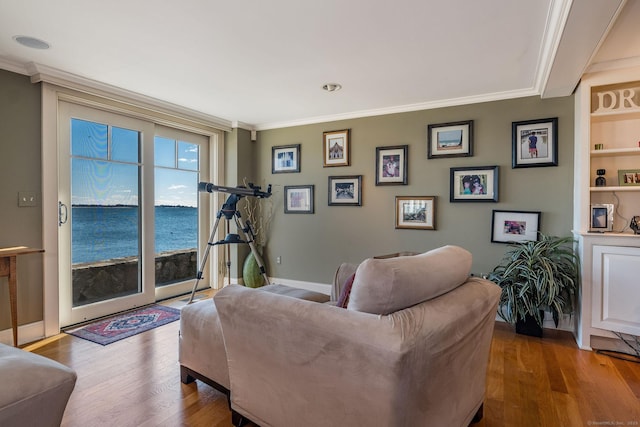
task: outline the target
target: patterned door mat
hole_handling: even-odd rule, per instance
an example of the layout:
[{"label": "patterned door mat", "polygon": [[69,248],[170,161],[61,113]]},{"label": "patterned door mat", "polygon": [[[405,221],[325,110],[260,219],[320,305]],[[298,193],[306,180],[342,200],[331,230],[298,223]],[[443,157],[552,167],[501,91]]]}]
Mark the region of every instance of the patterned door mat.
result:
[{"label": "patterned door mat", "polygon": [[149,306],[105,319],[102,319],[79,328],[65,331],[68,334],[100,344],[104,346],[112,343],[172,322],[180,319],[180,310],[176,308],[154,304]]}]

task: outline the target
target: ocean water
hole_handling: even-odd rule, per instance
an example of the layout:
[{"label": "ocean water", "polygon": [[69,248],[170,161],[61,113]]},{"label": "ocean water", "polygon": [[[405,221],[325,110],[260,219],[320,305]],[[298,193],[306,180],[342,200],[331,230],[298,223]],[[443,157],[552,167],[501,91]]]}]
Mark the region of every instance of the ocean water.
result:
[{"label": "ocean water", "polygon": [[[138,254],[139,237],[138,232],[138,211],[136,207],[120,206],[73,206],[71,220],[72,230],[72,264],[100,261],[115,258],[134,256]],[[155,254],[175,250],[192,249],[197,248],[197,208],[185,207],[155,206]]]}]

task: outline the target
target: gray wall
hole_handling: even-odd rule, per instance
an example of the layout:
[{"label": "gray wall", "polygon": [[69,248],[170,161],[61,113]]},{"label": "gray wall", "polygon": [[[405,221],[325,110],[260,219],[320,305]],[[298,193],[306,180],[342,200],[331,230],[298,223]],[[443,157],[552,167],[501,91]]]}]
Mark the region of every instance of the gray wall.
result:
[{"label": "gray wall", "polygon": [[[244,185],[244,181],[251,182],[255,181],[254,149],[255,143],[251,141],[251,135],[249,131],[243,129],[235,128],[230,132],[225,133],[225,186],[235,186]],[[230,278],[237,279],[242,277],[242,265],[246,256],[248,255],[249,249],[247,245],[230,245],[225,251],[230,257],[231,262],[230,269]],[[242,212],[245,201],[241,200],[237,205],[238,209]],[[230,232],[237,233],[235,225],[231,225]],[[223,225],[223,219],[218,226],[222,229]],[[228,195],[223,193],[222,195],[225,200]]]},{"label": "gray wall", "polygon": [[[541,210],[541,231],[548,234],[570,235],[572,220],[573,156],[573,97],[546,99],[530,97],[518,99],[285,128],[258,132],[256,151],[256,180],[273,184],[276,213],[271,226],[265,255],[269,276],[320,283],[331,283],[336,267],[342,262],[358,262],[368,257],[402,251],[424,251],[448,244],[460,245],[472,252],[474,257],[473,272],[477,274],[488,272],[501,260],[508,246],[490,242],[492,210]],[[512,121],[559,117],[559,166],[511,169]],[[499,165],[499,203],[449,203],[450,167]],[[474,120],[474,153],[472,157],[440,159],[427,159],[426,136],[427,125],[459,121]],[[417,230],[395,229],[395,199],[396,195],[419,196],[436,196],[436,230]],[[409,145],[408,186],[375,186],[375,164],[376,146]],[[361,207],[328,206],[328,177],[337,175],[363,175],[363,203]],[[322,132],[351,128],[351,166],[323,168]],[[315,185],[315,214],[284,214],[283,185]],[[301,173],[271,174],[271,147],[301,143]],[[282,264],[276,264],[276,256],[281,256]]]},{"label": "gray wall", "polygon": [[[5,71],[0,69],[0,207],[0,247],[25,246],[42,247],[41,175],[41,108],[40,85],[33,85],[28,77]],[[18,323],[22,325],[42,320],[43,306],[43,284],[42,254],[20,256],[18,260]],[[9,329],[11,325],[10,320],[8,288],[6,278],[0,278],[0,330]],[[37,207],[18,207],[18,191],[27,191],[37,193]]]}]

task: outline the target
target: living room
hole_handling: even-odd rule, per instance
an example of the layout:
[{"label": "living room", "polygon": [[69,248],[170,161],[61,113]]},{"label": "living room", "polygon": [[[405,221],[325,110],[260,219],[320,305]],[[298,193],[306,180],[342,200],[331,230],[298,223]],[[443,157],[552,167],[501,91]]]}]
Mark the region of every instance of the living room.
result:
[{"label": "living room", "polygon": [[[576,171],[575,157],[576,121],[576,100],[571,90],[567,96],[541,98],[539,94],[409,111],[330,120],[294,126],[252,128],[241,124],[224,133],[225,156],[224,185],[241,185],[246,180],[262,186],[272,185],[272,197],[259,202],[273,207],[275,213],[270,226],[265,232],[267,240],[264,256],[269,276],[276,282],[328,293],[335,269],[343,262],[359,262],[370,257],[404,251],[422,252],[448,244],[462,246],[473,254],[472,274],[483,275],[491,271],[504,255],[506,244],[493,242],[492,220],[495,210],[518,212],[541,212],[540,232],[567,237],[574,230]],[[44,177],[37,166],[48,161],[41,147],[43,124],[41,84],[32,84],[29,74],[16,68],[13,62],[5,62],[0,73],[0,113],[3,117],[1,155],[2,184],[0,194],[4,207],[0,219],[4,225],[0,246],[43,246],[43,224],[51,216],[39,210],[16,207],[16,195],[23,191],[33,192],[41,198]],[[45,265],[55,263],[54,253],[48,250],[44,255],[30,255],[19,261],[20,290],[18,304],[19,331],[23,344],[51,334],[43,323],[45,311],[59,304],[50,300],[51,290],[42,286]],[[557,166],[512,168],[513,141],[512,127],[515,122],[557,118]],[[450,200],[452,168],[498,166],[496,200],[472,203]],[[464,122],[473,121],[473,152],[471,156],[427,158],[427,126]],[[397,196],[434,197],[435,227],[423,230],[403,229],[396,226],[396,200]],[[407,185],[376,185],[377,148],[407,146]],[[350,161],[346,166],[326,167],[323,163],[323,133],[349,129]],[[355,177],[362,176],[360,191],[362,199],[356,206],[329,205],[329,177]],[[306,215],[285,213],[285,186],[313,186],[313,213]],[[273,148],[299,145],[300,173],[273,173]],[[237,282],[242,278],[241,265],[248,250],[235,246],[231,251],[231,272],[225,280]],[[0,341],[9,344],[11,340],[11,323],[8,311],[3,309],[0,318]],[[566,316],[559,328],[569,331],[575,330],[577,318]],[[601,50],[596,58],[609,65],[615,62],[606,50]],[[8,306],[9,296],[4,285],[0,289],[0,303]],[[339,97],[349,93],[347,87],[325,95]],[[637,12],[637,1],[628,1],[623,7]],[[636,65],[637,51],[625,64]],[[617,20],[625,22],[626,13],[621,13]]]}]

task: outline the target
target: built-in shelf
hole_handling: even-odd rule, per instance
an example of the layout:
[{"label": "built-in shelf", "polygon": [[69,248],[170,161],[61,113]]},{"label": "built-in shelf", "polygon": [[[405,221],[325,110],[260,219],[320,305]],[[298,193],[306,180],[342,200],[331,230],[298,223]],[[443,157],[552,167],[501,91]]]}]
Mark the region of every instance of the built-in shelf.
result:
[{"label": "built-in shelf", "polygon": [[628,120],[640,118],[640,109],[632,108],[627,109],[621,109],[609,111],[601,112],[595,112],[591,114],[591,122],[594,123],[609,121]]},{"label": "built-in shelf", "polygon": [[614,186],[594,187],[590,187],[590,191],[593,192],[629,192],[640,191],[640,185],[638,186]]},{"label": "built-in shelf", "polygon": [[619,233],[621,232],[579,232],[579,234],[583,236],[600,237],[626,238],[635,238],[640,239],[640,235],[634,234],[631,232]]},{"label": "built-in shelf", "polygon": [[624,155],[640,155],[640,148],[625,148],[609,149],[595,150],[591,150],[591,157],[610,157]]}]

